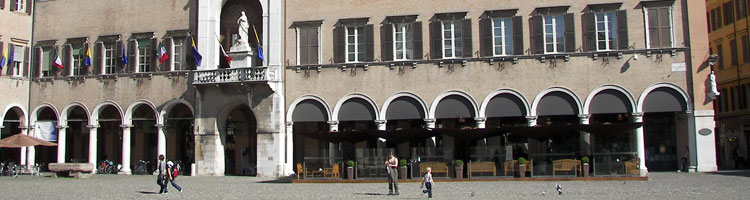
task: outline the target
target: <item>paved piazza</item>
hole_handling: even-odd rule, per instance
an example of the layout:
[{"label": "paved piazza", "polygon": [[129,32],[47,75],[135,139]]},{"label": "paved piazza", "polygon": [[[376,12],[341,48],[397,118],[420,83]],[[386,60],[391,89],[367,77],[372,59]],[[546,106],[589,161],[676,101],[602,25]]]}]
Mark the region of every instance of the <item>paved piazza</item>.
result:
[{"label": "paved piazza", "polygon": [[[400,183],[401,196],[386,196],[388,184],[382,183],[342,184],[301,184],[279,183],[260,178],[244,177],[179,177],[178,182],[186,189],[182,194],[170,186],[170,194],[159,195],[154,176],[135,176],[95,175],[88,179],[59,178],[22,176],[17,178],[0,177],[0,198],[5,199],[213,199],[369,199],[415,199],[426,198],[419,195],[419,183]],[[435,199],[642,199],[747,199],[750,195],[750,171],[735,171],[716,174],[702,173],[691,174],[681,173],[651,173],[648,181],[604,181],[522,182],[511,181],[505,182],[438,182],[435,187]],[[558,195],[554,188],[557,183],[562,184],[564,195]]]}]

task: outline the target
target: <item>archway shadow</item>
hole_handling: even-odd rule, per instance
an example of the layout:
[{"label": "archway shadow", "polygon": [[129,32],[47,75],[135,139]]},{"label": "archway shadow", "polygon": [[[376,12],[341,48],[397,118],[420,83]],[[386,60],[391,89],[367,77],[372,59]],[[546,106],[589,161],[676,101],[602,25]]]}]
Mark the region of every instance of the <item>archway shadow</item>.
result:
[{"label": "archway shadow", "polygon": [[750,170],[730,170],[726,171],[722,171],[712,172],[708,172],[708,174],[717,175],[730,176],[749,177],[750,177]]}]

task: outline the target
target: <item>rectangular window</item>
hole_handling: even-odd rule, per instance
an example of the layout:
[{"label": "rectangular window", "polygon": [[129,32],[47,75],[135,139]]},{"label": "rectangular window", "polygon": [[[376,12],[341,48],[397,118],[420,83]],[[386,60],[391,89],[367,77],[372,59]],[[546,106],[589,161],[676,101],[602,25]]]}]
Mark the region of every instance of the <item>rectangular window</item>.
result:
[{"label": "rectangular window", "polygon": [[151,52],[152,52],[150,44],[152,40],[139,40],[137,41],[138,47],[137,46],[138,54],[138,65],[136,73],[139,73],[150,72],[151,62]]},{"label": "rectangular window", "polygon": [[365,47],[364,26],[355,26],[353,27],[349,26],[345,28],[346,42],[346,63],[353,63],[360,62],[364,61],[365,53]]},{"label": "rectangular window", "polygon": [[720,70],[724,68],[723,57],[722,58],[723,52],[723,45],[719,44],[718,44],[716,48],[717,52],[716,54],[717,54],[719,59],[717,63],[718,67]]},{"label": "rectangular window", "polygon": [[463,55],[462,32],[462,25],[461,21],[447,20],[442,22],[442,28],[443,54],[443,58],[454,58],[459,57]]},{"label": "rectangular window", "polygon": [[730,97],[731,95],[731,111],[734,111],[738,109],[737,104],[738,98],[737,87],[731,87],[731,92]]},{"label": "rectangular window", "polygon": [[543,17],[543,22],[544,26],[543,30],[545,51],[544,53],[553,53],[564,52],[564,21],[562,15],[547,15]]},{"label": "rectangular window", "polygon": [[[720,95],[722,98],[722,105],[723,109],[721,109],[725,112],[728,112],[729,110],[729,95]],[[729,94],[726,88],[723,88],[720,93],[725,94]]]},{"label": "rectangular window", "polygon": [[646,36],[648,39],[648,43],[647,48],[668,48],[672,47],[672,28],[671,11],[671,7],[654,7],[650,8],[645,8],[646,20],[647,21],[646,26]]},{"label": "rectangular window", "polygon": [[493,56],[500,56],[509,55],[513,54],[513,29],[512,18],[496,18],[492,19],[492,24],[493,46]]},{"label": "rectangular window", "polygon": [[77,76],[84,75],[83,72],[84,72],[83,67],[83,58],[85,53],[83,49],[83,45],[79,44],[75,45],[72,45],[71,53],[72,65],[71,69],[72,71],[72,76]]},{"label": "rectangular window", "polygon": [[737,20],[745,18],[747,13],[746,12],[746,0],[736,0],[736,7],[735,5],[736,10],[736,14],[737,14],[736,18]]},{"label": "rectangular window", "polygon": [[734,10],[732,1],[730,1],[723,4],[724,16],[724,24],[725,26],[734,23],[735,16],[734,15]]},{"label": "rectangular window", "polygon": [[741,37],[742,55],[743,55],[742,59],[744,63],[746,63],[750,62],[750,54],[748,46],[748,35],[744,35],[742,36]]},{"label": "rectangular window", "polygon": [[172,52],[173,70],[176,71],[185,71],[189,70],[185,60],[186,58],[185,53],[186,51],[185,38],[173,38],[173,54]]},{"label": "rectangular window", "polygon": [[320,46],[319,37],[319,26],[302,26],[298,28],[298,64],[302,65],[315,64],[319,64],[319,50]]},{"label": "rectangular window", "polygon": [[602,51],[608,50],[612,50],[616,49],[615,43],[617,36],[617,25],[616,14],[613,12],[604,12],[595,14],[596,22],[596,28],[597,50]]},{"label": "rectangular window", "polygon": [[21,75],[21,71],[23,63],[24,58],[25,60],[24,54],[23,47],[19,46],[11,45],[11,49],[13,54],[13,62],[8,64],[12,69],[12,76],[16,77],[20,77]]},{"label": "rectangular window", "polygon": [[393,48],[394,56],[394,60],[398,61],[401,60],[409,60],[414,58],[413,51],[413,33],[411,23],[400,23],[392,25],[394,29],[393,32],[394,44]]},{"label": "rectangular window", "polygon": [[52,75],[52,70],[53,64],[55,57],[54,53],[53,48],[49,47],[43,47],[41,50],[41,62],[39,66],[40,66],[40,77],[48,77]]},{"label": "rectangular window", "polygon": [[737,66],[738,62],[738,56],[736,40],[735,39],[731,39],[733,40],[730,40],[730,53],[731,65],[733,66]]},{"label": "rectangular window", "polygon": [[16,7],[15,10],[19,12],[25,12],[25,1],[27,0],[14,0],[15,2]]},{"label": "rectangular window", "polygon": [[104,43],[104,57],[103,74],[107,75],[110,74],[114,74],[116,69],[117,59],[118,55],[116,55],[116,47],[115,43]]}]

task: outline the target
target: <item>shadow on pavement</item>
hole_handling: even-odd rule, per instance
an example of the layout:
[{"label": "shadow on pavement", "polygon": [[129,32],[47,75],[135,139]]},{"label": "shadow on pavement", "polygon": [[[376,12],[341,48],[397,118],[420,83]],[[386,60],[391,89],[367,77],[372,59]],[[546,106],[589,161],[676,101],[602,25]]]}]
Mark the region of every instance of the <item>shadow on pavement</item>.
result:
[{"label": "shadow on pavement", "polygon": [[385,195],[387,194],[377,193],[354,193],[355,195],[359,195],[374,196],[380,196]]},{"label": "shadow on pavement", "polygon": [[139,193],[144,194],[158,194],[158,192],[146,191],[139,191]]},{"label": "shadow on pavement", "polygon": [[746,177],[750,177],[750,170],[727,170],[727,171],[709,172],[707,174],[721,175],[730,176],[737,176]]},{"label": "shadow on pavement", "polygon": [[294,178],[290,176],[291,177],[284,177],[272,180],[259,181],[258,183],[292,183],[292,181]]}]

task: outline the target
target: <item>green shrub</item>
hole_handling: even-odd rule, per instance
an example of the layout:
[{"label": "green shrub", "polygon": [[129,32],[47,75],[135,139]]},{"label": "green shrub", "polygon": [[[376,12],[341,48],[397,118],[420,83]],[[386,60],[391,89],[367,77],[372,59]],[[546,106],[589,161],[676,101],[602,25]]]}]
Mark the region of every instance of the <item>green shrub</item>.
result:
[{"label": "green shrub", "polygon": [[455,160],[455,166],[458,167],[462,167],[464,166],[464,162],[461,160]]},{"label": "green shrub", "polygon": [[401,159],[399,163],[399,166],[404,167],[406,167],[407,163],[408,162],[404,159]]},{"label": "green shrub", "polygon": [[354,167],[355,163],[353,160],[349,160],[347,161],[346,162],[346,166],[349,167]]},{"label": "green shrub", "polygon": [[585,164],[590,162],[590,161],[589,157],[585,156],[584,155],[581,159],[581,161]]},{"label": "green shrub", "polygon": [[524,166],[526,163],[526,159],[523,157],[519,157],[518,160],[519,165],[523,164]]}]

